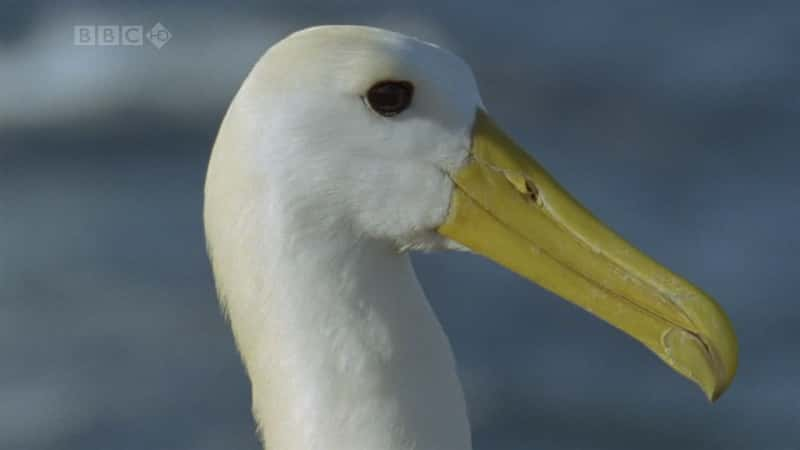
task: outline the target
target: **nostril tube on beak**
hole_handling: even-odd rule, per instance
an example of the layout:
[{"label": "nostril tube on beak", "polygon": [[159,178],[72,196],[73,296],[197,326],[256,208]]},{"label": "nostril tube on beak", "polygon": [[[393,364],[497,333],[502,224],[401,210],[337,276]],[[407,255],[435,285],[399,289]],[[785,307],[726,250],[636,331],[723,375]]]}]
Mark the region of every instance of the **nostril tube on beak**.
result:
[{"label": "nostril tube on beak", "polygon": [[536,203],[539,203],[539,191],[535,184],[531,180],[525,179],[525,185],[526,193],[531,200]]}]

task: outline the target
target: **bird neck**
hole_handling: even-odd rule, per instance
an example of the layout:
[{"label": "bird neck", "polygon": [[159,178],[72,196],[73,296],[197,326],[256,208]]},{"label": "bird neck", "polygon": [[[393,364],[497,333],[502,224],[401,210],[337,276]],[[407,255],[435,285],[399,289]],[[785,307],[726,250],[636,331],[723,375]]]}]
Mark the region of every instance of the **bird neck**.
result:
[{"label": "bird neck", "polygon": [[[411,450],[465,450],[471,448],[466,409],[449,342],[422,291],[407,256],[384,242],[352,236],[347,227],[323,226],[315,222],[315,228],[263,218],[237,230],[239,245],[228,246],[225,257],[214,263],[215,274],[252,386],[254,413],[267,447],[284,450]],[[272,230],[273,236],[265,236],[264,230]]]}]

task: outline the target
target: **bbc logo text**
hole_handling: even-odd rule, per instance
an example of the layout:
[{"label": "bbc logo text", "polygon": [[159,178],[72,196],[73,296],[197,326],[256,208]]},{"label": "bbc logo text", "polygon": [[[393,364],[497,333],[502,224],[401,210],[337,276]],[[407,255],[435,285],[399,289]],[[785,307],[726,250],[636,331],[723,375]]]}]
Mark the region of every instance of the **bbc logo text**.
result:
[{"label": "bbc logo text", "polygon": [[145,32],[145,26],[139,25],[75,25],[73,28],[73,44],[77,46],[143,46],[146,40],[157,49],[160,49],[170,41],[172,37],[171,33],[164,25],[159,22]]}]

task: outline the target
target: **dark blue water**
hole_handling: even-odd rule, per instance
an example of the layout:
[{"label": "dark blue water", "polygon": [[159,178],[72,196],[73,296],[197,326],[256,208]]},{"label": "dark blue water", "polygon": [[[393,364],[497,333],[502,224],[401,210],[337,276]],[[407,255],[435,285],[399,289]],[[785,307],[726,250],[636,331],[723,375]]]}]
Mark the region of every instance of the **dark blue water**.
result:
[{"label": "dark blue water", "polygon": [[[730,315],[740,339],[740,370],[731,390],[715,405],[636,343],[569,304],[482,259],[462,254],[416,255],[416,269],[455,347],[470,407],[476,449],[746,449],[787,450],[800,448],[800,309],[797,304],[800,203],[800,126],[800,8],[794,2],[723,2],[647,4],[630,0],[612,4],[569,2],[415,4],[391,2],[364,7],[355,2],[246,3],[218,8],[211,4],[142,2],[115,9],[97,2],[55,5],[37,1],[3,8],[0,38],[0,356],[0,448],[12,450],[157,449],[258,449],[249,408],[249,389],[228,329],[218,311],[204,250],[200,210],[205,163],[218,123],[237,85],[267,45],[292,29],[319,23],[372,23],[438,40],[464,56],[474,68],[491,113],[588,207],[635,244],[716,296]],[[161,20],[175,35],[164,48],[77,48],[72,45],[73,24],[151,24]]]}]

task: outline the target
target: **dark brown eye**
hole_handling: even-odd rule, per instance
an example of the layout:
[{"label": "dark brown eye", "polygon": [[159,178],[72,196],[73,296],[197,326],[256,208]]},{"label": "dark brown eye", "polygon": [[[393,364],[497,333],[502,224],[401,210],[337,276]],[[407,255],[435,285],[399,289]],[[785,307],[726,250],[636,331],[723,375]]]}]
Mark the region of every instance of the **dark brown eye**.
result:
[{"label": "dark brown eye", "polygon": [[409,107],[413,96],[414,88],[410,82],[404,81],[381,81],[372,86],[368,91],[366,95],[366,100],[370,107],[376,112],[387,117],[396,115]]}]

